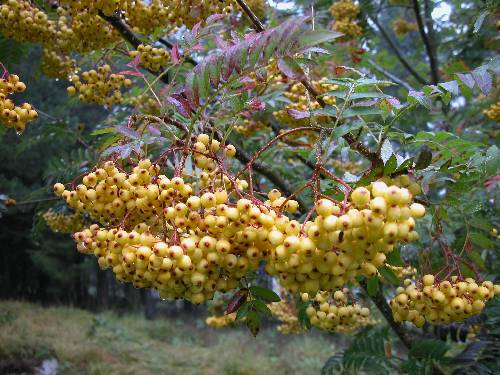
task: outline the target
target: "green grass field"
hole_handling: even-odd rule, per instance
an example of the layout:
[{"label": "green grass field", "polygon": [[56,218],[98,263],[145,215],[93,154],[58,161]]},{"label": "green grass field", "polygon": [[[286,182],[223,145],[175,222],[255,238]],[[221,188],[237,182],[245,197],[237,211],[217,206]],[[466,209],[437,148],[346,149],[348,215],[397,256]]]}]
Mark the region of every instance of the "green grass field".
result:
[{"label": "green grass field", "polygon": [[35,304],[6,301],[0,301],[0,373],[27,368],[38,365],[45,358],[55,358],[59,363],[59,374],[90,374],[94,375],[127,374],[141,375],[154,374],[254,375],[267,374],[277,375],[284,374],[319,374],[323,363],[335,350],[335,338],[315,332],[299,335],[282,335],[272,327],[264,329],[256,339],[248,332],[241,328],[213,329],[205,326],[203,320],[191,318],[161,319],[148,321],[137,315],[118,316],[110,312],[99,314],[67,307],[57,307],[45,308]]}]

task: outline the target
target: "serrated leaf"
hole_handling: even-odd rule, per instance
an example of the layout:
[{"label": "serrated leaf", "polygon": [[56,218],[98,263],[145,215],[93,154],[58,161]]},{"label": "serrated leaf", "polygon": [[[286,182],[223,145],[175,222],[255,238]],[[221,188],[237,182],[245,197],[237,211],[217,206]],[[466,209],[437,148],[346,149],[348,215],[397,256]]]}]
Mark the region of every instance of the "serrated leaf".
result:
[{"label": "serrated leaf", "polygon": [[237,292],[234,295],[228,304],[226,310],[227,315],[236,311],[246,302],[248,295],[248,290],[246,289],[242,289]]},{"label": "serrated leaf", "polygon": [[251,304],[254,309],[262,315],[266,315],[271,316],[272,314],[271,310],[269,308],[265,303],[260,300],[255,299],[257,300],[251,300]]},{"label": "serrated leaf", "polygon": [[389,159],[393,154],[393,148],[390,141],[387,139],[385,139],[381,147],[380,152],[380,156],[384,163],[385,165]]},{"label": "serrated leaf", "polygon": [[346,124],[339,126],[332,131],[331,135],[331,139],[338,139],[346,134],[350,132],[353,132],[357,130],[363,126],[363,124],[362,123],[358,123],[353,125]]},{"label": "serrated leaf", "polygon": [[379,278],[376,276],[372,276],[374,277],[369,278],[367,282],[367,291],[369,295],[369,296],[373,297],[373,296],[377,295],[377,294],[379,290]]},{"label": "serrated leaf", "polygon": [[257,312],[253,311],[249,311],[247,315],[246,316],[246,324],[248,328],[254,337],[256,337],[260,329],[261,321],[261,317]]},{"label": "serrated leaf", "polygon": [[440,340],[434,339],[420,339],[414,341],[408,355],[415,358],[420,359],[431,359],[441,361],[445,359],[445,355],[448,350],[448,346]]},{"label": "serrated leaf", "polygon": [[307,30],[302,32],[298,38],[298,43],[301,48],[305,48],[317,45],[322,43],[329,42],[338,38],[344,34],[338,32],[327,30],[321,29],[316,30]]},{"label": "serrated leaf", "polygon": [[304,72],[301,67],[292,57],[285,56],[278,60],[278,67],[281,72],[286,76],[292,79],[297,80],[302,80],[306,77]]},{"label": "serrated leaf", "polygon": [[379,273],[383,276],[385,280],[395,285],[399,285],[400,283],[400,281],[396,274],[390,269],[386,266],[383,266],[383,267],[379,269]]},{"label": "serrated leaf", "polygon": [[467,253],[467,256],[478,266],[482,269],[483,267],[484,269],[484,261],[480,254],[479,253],[475,251],[470,251],[472,252]]},{"label": "serrated leaf", "polygon": [[397,158],[395,154],[392,154],[388,161],[385,163],[384,168],[384,175],[389,175],[396,170],[397,166]]},{"label": "serrated leaf", "polygon": [[493,247],[493,241],[481,233],[475,232],[477,233],[472,233],[470,234],[470,238],[471,242],[482,249],[488,249]]},{"label": "serrated leaf", "polygon": [[485,19],[489,14],[490,13],[488,10],[484,10],[484,11],[480,13],[476,20],[474,24],[473,32],[476,33],[480,30],[483,23]]},{"label": "serrated leaf", "polygon": [[140,135],[134,130],[125,126],[120,125],[116,125],[114,128],[120,133],[131,139],[137,140],[140,139]]},{"label": "serrated leaf", "polygon": [[101,129],[94,130],[94,131],[90,133],[91,136],[95,136],[112,133],[116,131],[114,127],[109,127]]},{"label": "serrated leaf", "polygon": [[273,291],[272,290],[256,285],[254,285],[249,288],[250,293],[255,297],[259,298],[265,301],[272,302],[278,302],[281,300],[279,296]]},{"label": "serrated leaf", "polygon": [[417,158],[415,165],[415,169],[420,170],[424,169],[428,167],[432,161],[432,153],[428,146],[424,145],[421,150],[419,155]]},{"label": "serrated leaf", "polygon": [[398,248],[396,248],[396,249],[389,253],[386,258],[386,263],[390,265],[395,266],[401,267],[405,265],[404,264],[401,259],[400,249]]}]

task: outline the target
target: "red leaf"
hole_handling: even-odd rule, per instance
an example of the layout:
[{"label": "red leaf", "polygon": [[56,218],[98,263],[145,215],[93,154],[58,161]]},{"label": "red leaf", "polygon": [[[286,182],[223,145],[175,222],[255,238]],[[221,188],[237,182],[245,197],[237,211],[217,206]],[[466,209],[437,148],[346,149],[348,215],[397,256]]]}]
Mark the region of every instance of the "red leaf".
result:
[{"label": "red leaf", "polygon": [[143,75],[140,71],[136,70],[137,71],[127,70],[122,70],[124,71],[120,71],[116,74],[128,75],[135,76],[141,76]]},{"label": "red leaf", "polygon": [[248,296],[248,290],[246,289],[242,289],[235,293],[235,294],[228,304],[226,310],[226,314],[230,314],[237,311],[246,301]]},{"label": "red leaf", "polygon": [[174,94],[166,99],[166,103],[167,102],[175,107],[179,112],[182,115],[186,117],[190,117],[191,113],[191,109],[187,100],[180,95],[178,94]]},{"label": "red leaf", "polygon": [[278,60],[278,67],[280,71],[288,77],[297,80],[301,80],[305,78],[305,73],[297,62],[291,57],[286,56]]},{"label": "red leaf", "polygon": [[300,119],[309,118],[310,116],[310,115],[309,111],[303,111],[292,109],[287,109],[288,114],[293,118],[296,119]]},{"label": "red leaf", "polygon": [[191,32],[194,37],[196,37],[198,34],[201,27],[201,22],[198,22],[198,23],[193,26],[195,27],[193,27]]},{"label": "red leaf", "polygon": [[253,98],[247,103],[252,110],[257,111],[261,111],[265,109],[265,103],[263,102],[258,98]]},{"label": "red leaf", "polygon": [[125,65],[133,68],[137,68],[139,66],[141,58],[141,54],[138,54],[132,61]]},{"label": "red leaf", "polygon": [[211,14],[206,20],[206,24],[207,26],[212,24],[226,17],[225,16],[224,14]]},{"label": "red leaf", "polygon": [[171,58],[175,66],[176,65],[180,63],[180,56],[178,46],[177,44],[174,44],[171,51]]}]

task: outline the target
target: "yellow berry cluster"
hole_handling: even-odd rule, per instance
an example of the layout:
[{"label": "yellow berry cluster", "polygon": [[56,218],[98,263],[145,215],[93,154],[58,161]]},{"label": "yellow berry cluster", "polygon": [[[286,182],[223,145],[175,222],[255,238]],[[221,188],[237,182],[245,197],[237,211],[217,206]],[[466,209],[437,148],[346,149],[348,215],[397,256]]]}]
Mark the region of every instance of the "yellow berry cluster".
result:
[{"label": "yellow berry cluster", "polygon": [[230,314],[226,314],[219,316],[214,315],[212,316],[207,317],[205,321],[207,325],[212,327],[215,328],[221,328],[229,326],[235,324],[236,318],[236,313],[232,313]]},{"label": "yellow berry cluster", "polygon": [[73,233],[81,230],[84,228],[85,222],[81,213],[67,213],[57,212],[50,208],[41,215],[49,227],[53,232],[66,233]]},{"label": "yellow berry cluster", "polygon": [[67,79],[73,75],[77,70],[76,61],[68,56],[47,48],[44,48],[42,53],[41,68],[43,73],[48,76],[51,77],[63,79]]},{"label": "yellow berry cluster", "polygon": [[7,97],[14,93],[24,92],[27,86],[21,81],[17,75],[8,75],[8,78],[0,78],[0,121],[6,128],[14,128],[19,135],[24,131],[27,123],[37,118],[38,114],[29,103],[24,103],[20,106],[16,106],[15,103]]},{"label": "yellow berry cluster", "polygon": [[[273,113],[274,117],[282,123],[292,128],[310,125],[311,119],[307,117],[303,119],[295,119],[290,115],[289,110],[304,111],[319,109],[320,106],[314,99],[308,100],[306,89],[301,83],[295,83],[284,94],[291,102],[282,109]],[[317,92],[321,94],[336,90],[339,86],[326,83],[326,78],[321,79],[312,83]],[[327,121],[328,117],[324,115],[313,116],[316,123],[323,123]],[[323,100],[329,105],[335,104],[335,97],[331,96],[322,96]]]},{"label": "yellow berry cluster", "polygon": [[152,97],[149,92],[136,95],[130,95],[127,97],[125,102],[134,108],[135,111],[139,113],[153,115],[160,115],[161,111],[161,105],[156,98]]},{"label": "yellow berry cluster", "polygon": [[137,50],[131,51],[130,50],[129,55],[132,59],[140,55],[140,65],[144,67],[153,71],[158,71],[168,62],[170,57],[166,49],[160,48],[156,48],[149,45],[144,45],[142,44],[138,46]]},{"label": "yellow berry cluster", "polygon": [[[74,51],[81,52],[85,52],[104,48],[120,40],[120,35],[118,31],[98,14],[99,9],[94,6],[95,1],[88,0],[84,1],[76,0],[61,0],[57,12],[59,17],[56,22],[57,26],[56,36],[57,49],[64,52]],[[113,4],[116,1],[102,1]]]},{"label": "yellow berry cluster", "polygon": [[362,27],[358,23],[357,19],[359,12],[359,5],[350,0],[341,0],[333,3],[330,8],[330,12],[335,20],[333,24],[333,30],[344,33],[342,40],[349,40],[354,39],[360,36],[363,31]]},{"label": "yellow berry cluster", "polygon": [[270,126],[261,121],[257,120],[248,119],[244,119],[242,123],[234,127],[234,129],[237,133],[248,136],[260,131],[265,131],[270,129]]},{"label": "yellow berry cluster", "polygon": [[410,278],[416,275],[418,270],[414,267],[410,266],[403,267],[395,266],[388,264],[384,265],[391,270],[392,270],[396,276],[400,279]]},{"label": "yellow berry cluster", "polygon": [[500,239],[500,235],[497,229],[498,228],[492,228],[490,232],[491,236],[496,237],[499,241]]},{"label": "yellow berry cluster", "polygon": [[86,71],[79,75],[74,75],[70,78],[73,85],[68,87],[67,91],[69,95],[73,95],[79,92],[79,100],[86,102],[100,104],[108,106],[122,102],[122,94],[120,90],[123,87],[131,87],[132,81],[121,74],[117,74],[111,73],[111,69],[109,65],[104,65],[95,70]]},{"label": "yellow berry cluster", "polygon": [[398,18],[393,21],[392,26],[392,27],[397,36],[403,37],[409,33],[413,31],[417,31],[418,27],[416,23],[412,22],[410,22],[402,18]]},{"label": "yellow berry cluster", "polygon": [[469,317],[480,313],[485,306],[485,302],[500,294],[500,285],[495,285],[489,281],[485,281],[479,284],[472,278],[462,280],[455,276],[448,280],[438,282],[432,274],[424,275],[420,283],[415,283],[407,278],[404,282],[405,287],[398,287],[396,296],[391,300],[390,304],[395,321],[408,321],[421,328],[426,321],[430,323],[449,323],[455,321],[461,321]]},{"label": "yellow berry cluster", "polygon": [[337,204],[326,198],[318,200],[315,208],[317,216],[314,221],[308,221],[302,224],[283,216],[276,220],[275,227],[269,234],[269,240],[273,246],[270,257],[265,270],[271,275],[278,277],[282,286],[292,293],[299,291],[314,292],[341,287],[359,275],[370,277],[377,274],[377,269],[385,264],[386,256],[400,243],[416,241],[419,237],[415,229],[415,220],[425,216],[425,207],[418,203],[412,203],[413,195],[419,193],[419,186],[406,175],[392,179],[379,180],[366,187],[359,187],[350,194],[348,205],[344,210]]},{"label": "yellow berry cluster", "polygon": [[[334,331],[350,332],[360,327],[361,322],[366,322],[370,315],[370,310],[355,303],[349,303],[347,296],[343,291],[338,290],[333,293],[323,291],[316,293],[312,299],[312,303],[306,308],[306,313],[309,318],[311,325],[326,331]],[[303,301],[309,301],[309,295],[304,292],[301,296]]]},{"label": "yellow berry cluster", "polygon": [[274,317],[279,320],[280,324],[276,328],[280,333],[285,334],[295,334],[300,333],[304,331],[300,324],[297,316],[297,312],[295,306],[291,300],[282,298],[281,301],[272,303],[268,305]]},{"label": "yellow berry cluster", "polygon": [[25,41],[37,43],[43,43],[50,40],[55,30],[53,22],[49,20],[47,14],[37,7],[33,5],[31,1],[27,0],[9,0],[4,2],[0,7],[0,33],[7,37],[20,41]]},{"label": "yellow berry cluster", "polygon": [[489,108],[483,111],[483,112],[487,117],[496,122],[500,122],[500,102],[496,102],[498,103],[493,103]]}]

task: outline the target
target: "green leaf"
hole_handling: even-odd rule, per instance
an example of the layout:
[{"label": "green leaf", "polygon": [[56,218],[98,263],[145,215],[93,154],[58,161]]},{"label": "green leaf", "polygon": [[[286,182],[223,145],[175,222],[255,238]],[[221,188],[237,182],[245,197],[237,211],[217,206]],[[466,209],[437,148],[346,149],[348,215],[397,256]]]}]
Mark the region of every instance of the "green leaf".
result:
[{"label": "green leaf", "polygon": [[99,129],[95,130],[89,134],[92,136],[96,136],[111,133],[116,132],[116,129],[113,127],[106,127],[108,128]]},{"label": "green leaf", "polygon": [[261,321],[261,315],[254,311],[249,311],[246,317],[246,324],[248,328],[254,337],[256,337],[260,329]]},{"label": "green leaf", "polygon": [[397,166],[397,159],[395,154],[392,154],[392,155],[386,163],[384,167],[384,175],[389,175],[396,170]]},{"label": "green leaf", "polygon": [[384,164],[387,163],[390,158],[393,154],[393,149],[391,144],[389,140],[387,138],[383,143],[380,150],[380,154],[382,161],[383,159]]},{"label": "green leaf", "polygon": [[477,251],[472,251],[467,254],[467,255],[475,264],[481,268],[484,268],[484,261],[481,256]]},{"label": "green leaf", "polygon": [[471,233],[470,236],[472,243],[479,247],[483,249],[488,249],[493,247],[493,241],[481,233],[475,232],[477,233]]},{"label": "green leaf", "polygon": [[367,291],[369,295],[373,297],[373,296],[377,295],[377,294],[379,290],[379,278],[376,276],[372,276],[374,277],[369,278],[367,282]]},{"label": "green leaf", "polygon": [[302,32],[298,38],[298,43],[302,48],[314,46],[325,42],[329,42],[338,38],[342,36],[343,34],[339,32],[332,31],[324,29],[319,29],[317,30],[309,30]]},{"label": "green leaf", "polygon": [[256,285],[249,287],[250,292],[253,296],[269,302],[278,302],[281,300],[279,296],[273,291],[269,289]]},{"label": "green leaf", "polygon": [[438,361],[442,361],[445,359],[445,355],[449,348],[443,341],[436,339],[420,339],[414,341],[410,350],[408,354],[410,358],[411,357],[419,359],[433,359]]},{"label": "green leaf", "polygon": [[485,19],[489,14],[490,13],[489,10],[484,10],[484,11],[480,13],[475,22],[473,32],[476,33],[480,30],[483,23]]},{"label": "green leaf", "polygon": [[346,124],[339,126],[332,131],[331,138],[333,139],[337,139],[341,137],[350,132],[356,131],[357,130],[363,126],[363,124],[362,123],[358,123],[353,125]]},{"label": "green leaf", "polygon": [[252,300],[250,303],[253,308],[262,315],[266,315],[271,316],[272,314],[271,310],[269,308],[265,303],[260,300],[255,299],[257,300]]},{"label": "green leaf", "polygon": [[310,305],[310,302],[304,302],[301,300],[299,300],[298,305],[298,321],[301,327],[305,329],[310,329],[311,325],[309,317],[306,312],[307,307]]},{"label": "green leaf", "polygon": [[424,145],[421,150],[419,155],[417,158],[415,165],[415,169],[420,170],[427,168],[430,164],[432,160],[432,153],[428,146]]},{"label": "green leaf", "polygon": [[357,107],[351,107],[346,110],[342,113],[342,117],[347,118],[359,116],[377,115],[381,115],[385,112],[381,109],[373,107],[363,107],[359,106]]},{"label": "green leaf", "polygon": [[400,250],[401,249],[397,248],[396,249],[389,253],[386,258],[386,263],[391,265],[400,267],[404,266],[404,264],[401,259]]},{"label": "green leaf", "polygon": [[383,267],[379,269],[379,273],[383,276],[385,280],[395,285],[399,285],[400,284],[400,280],[399,279],[393,271],[386,266]]}]

